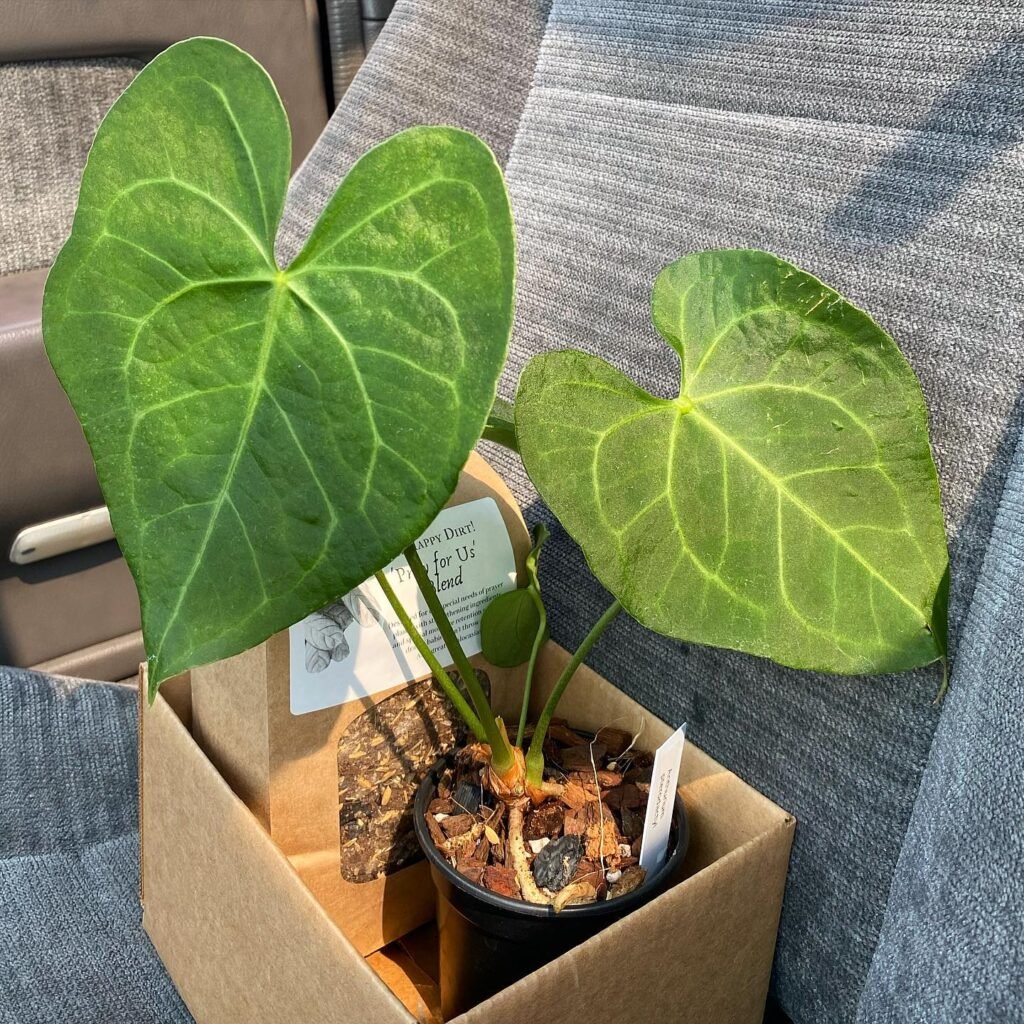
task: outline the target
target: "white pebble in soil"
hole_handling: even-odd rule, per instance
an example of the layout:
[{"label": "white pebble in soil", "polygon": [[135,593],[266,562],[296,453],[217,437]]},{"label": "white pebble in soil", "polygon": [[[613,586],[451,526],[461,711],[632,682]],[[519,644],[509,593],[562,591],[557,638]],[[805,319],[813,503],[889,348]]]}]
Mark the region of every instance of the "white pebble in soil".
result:
[{"label": "white pebble in soil", "polygon": [[613,885],[621,879],[622,875],[621,870],[615,870],[613,871],[608,871],[605,876],[606,881],[609,885]]},{"label": "white pebble in soil", "polygon": [[528,844],[532,853],[535,854],[539,853],[551,840],[547,837],[543,837],[539,839],[528,840]]}]

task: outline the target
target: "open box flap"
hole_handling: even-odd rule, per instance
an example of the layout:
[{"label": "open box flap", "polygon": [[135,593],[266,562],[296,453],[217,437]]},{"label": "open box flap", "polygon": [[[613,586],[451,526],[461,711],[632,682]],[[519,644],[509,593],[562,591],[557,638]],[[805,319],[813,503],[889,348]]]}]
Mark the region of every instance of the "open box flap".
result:
[{"label": "open box flap", "polygon": [[151,707],[144,707],[142,876],[145,896],[143,924],[194,1017],[198,1022],[329,1024],[345,1020],[405,1024],[413,1019],[329,918],[253,816],[201,752],[162,692]]},{"label": "open box flap", "polygon": [[[407,1022],[415,1020],[322,909],[288,861],[198,747],[188,728],[187,677],[143,710],[142,783],[144,925],[198,1024],[251,1024]],[[689,877],[640,910],[459,1018],[460,1024],[521,1024],[542,1006],[546,1018],[594,1019],[606,1024],[635,1024],[639,1020],[760,1022],[766,996],[794,823],[791,817],[688,742],[684,753],[681,790],[691,818],[691,845],[685,865]],[[562,711],[574,724],[595,729],[617,718],[640,716],[650,747],[672,730],[595,673],[584,668],[569,688]],[[407,997],[423,984],[422,970],[402,972],[401,961],[390,957],[385,976]],[[551,644],[541,666],[538,701],[568,655]]]}]

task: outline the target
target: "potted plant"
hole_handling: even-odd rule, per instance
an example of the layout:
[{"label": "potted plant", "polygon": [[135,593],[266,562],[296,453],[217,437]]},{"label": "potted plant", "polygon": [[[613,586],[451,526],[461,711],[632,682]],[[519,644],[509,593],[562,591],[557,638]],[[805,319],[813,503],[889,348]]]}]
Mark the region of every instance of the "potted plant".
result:
[{"label": "potted plant", "polygon": [[[716,251],[686,256],[662,270],[653,289],[653,322],[680,359],[680,395],[669,400],[647,394],[605,361],[575,350],[534,356],[521,375],[514,411],[514,435],[530,478],[614,598],[562,671],[522,752],[531,679],[547,629],[536,565],[547,530],[539,526],[524,589],[497,596],[481,620],[485,654],[498,665],[528,661],[523,710],[514,744],[508,744],[503,725],[475,758],[489,763],[486,787],[508,805],[508,832],[495,847],[516,873],[522,898],[560,910],[570,901],[613,901],[624,862],[635,872],[634,849],[601,865],[597,893],[570,870],[565,889],[539,892],[530,873],[549,868],[543,852],[532,859],[521,841],[527,808],[565,796],[562,784],[545,778],[545,743],[560,696],[606,626],[624,611],[652,630],[687,641],[732,648],[800,668],[848,675],[899,671],[945,659],[948,565],[937,478],[928,443],[926,410],[917,378],[893,341],[869,317],[810,275],[768,252]],[[445,915],[454,962],[441,969],[453,992],[474,993],[449,1005],[462,1009],[477,999],[476,978],[507,980],[507,961],[533,966],[559,946],[495,918],[494,908],[514,910],[491,893],[471,904],[451,865],[471,876],[480,859],[464,856],[434,828],[419,827],[442,897],[455,904]],[[618,777],[597,778],[606,766],[592,761],[594,799],[621,798]],[[417,808],[429,827],[433,780],[426,781]],[[579,845],[557,850],[562,862],[594,853]],[[639,890],[653,896],[665,875],[657,874]],[[462,935],[468,920],[486,943]],[[617,826],[623,821],[621,803],[607,812]],[[565,948],[580,935],[566,928]],[[526,939],[526,954],[511,952]]]},{"label": "potted plant", "polygon": [[[654,287],[653,321],[680,359],[680,394],[667,400],[645,392],[604,361],[577,351],[536,356],[522,374],[514,409],[494,399],[513,321],[514,231],[502,174],[484,143],[457,128],[419,126],[393,137],[358,160],[330,200],[297,258],[282,269],[273,254],[290,164],[287,121],[270,79],[247,55],[221,40],[197,39],[173,46],[145,68],[106,116],[89,157],[72,232],[47,281],[43,320],[46,348],[89,439],[117,538],[138,585],[152,690],[182,669],[242,651],[375,577],[476,742],[426,780],[418,798],[418,835],[452,906],[459,906],[459,956],[475,958],[493,933],[549,955],[657,892],[673,864],[643,876],[630,841],[643,808],[644,764],[626,735],[581,737],[554,717],[563,690],[609,623],[623,611],[663,635],[740,650],[795,667],[842,673],[894,671],[945,659],[946,544],[920,386],[895,344],[872,320],[808,274],[769,253],[738,251],[687,255],[661,272]],[[490,707],[414,544],[454,490],[460,469],[482,435],[518,448],[531,479],[613,598],[561,675],[532,731],[526,713],[536,662],[548,634],[537,569],[546,531],[538,527],[525,588],[497,598],[480,623],[486,653],[496,664],[526,664],[524,705],[513,737]],[[404,552],[462,681],[457,684],[406,615],[381,570]],[[687,840],[681,805],[674,838],[677,859]],[[470,991],[462,979],[447,999],[450,1009]]]}]

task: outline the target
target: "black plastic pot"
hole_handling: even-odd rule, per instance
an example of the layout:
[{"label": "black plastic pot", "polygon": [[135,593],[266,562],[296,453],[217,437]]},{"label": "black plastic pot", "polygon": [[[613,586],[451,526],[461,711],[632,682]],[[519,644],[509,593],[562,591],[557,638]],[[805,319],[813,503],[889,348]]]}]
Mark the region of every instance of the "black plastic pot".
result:
[{"label": "black plastic pot", "polygon": [[415,801],[414,822],[417,837],[429,864],[436,891],[441,1004],[444,1018],[449,1020],[571,949],[654,898],[665,889],[680,865],[690,840],[684,804],[677,794],[672,842],[667,859],[640,887],[622,896],[600,902],[568,907],[556,914],[552,908],[500,896],[473,883],[449,864],[437,849],[426,825],[425,813],[436,792],[438,777],[449,761],[442,758],[422,782]]}]

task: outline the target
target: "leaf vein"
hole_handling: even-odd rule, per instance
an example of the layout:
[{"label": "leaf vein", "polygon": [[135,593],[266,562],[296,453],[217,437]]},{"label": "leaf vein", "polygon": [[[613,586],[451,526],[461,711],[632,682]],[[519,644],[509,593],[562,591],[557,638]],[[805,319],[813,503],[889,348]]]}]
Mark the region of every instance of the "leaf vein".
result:
[{"label": "leaf vein", "polygon": [[746,310],[725,324],[713,338],[700,359],[696,368],[689,381],[690,388],[700,375],[709,359],[717,347],[720,341],[736,327],[745,321],[760,313],[773,311],[780,312],[785,312],[776,302]]},{"label": "leaf vein", "polygon": [[784,482],[767,467],[747,451],[711,420],[703,415],[695,409],[690,413],[710,430],[721,438],[775,488],[781,497],[783,495],[810,520],[837,543],[843,546],[854,559],[873,577],[877,579],[920,619],[924,620],[922,613],[896,586],[878,572],[865,557],[808,505],[786,487]]},{"label": "leaf vein", "polygon": [[252,149],[242,129],[223,89],[215,83],[211,82],[206,79],[199,79],[209,86],[220,99],[245,150],[251,172],[252,179],[258,194],[263,218],[263,225],[268,238],[271,233],[270,215],[267,206],[262,184]]},{"label": "leaf vein", "polygon": [[239,227],[266,261],[269,269],[276,271],[276,264],[266,245],[265,241],[260,239],[244,221],[240,216],[210,193],[173,175],[163,177],[140,179],[116,193],[109,199],[108,210],[116,204],[139,189],[144,187],[166,185],[175,186],[206,201],[219,210]]}]

